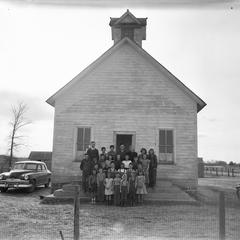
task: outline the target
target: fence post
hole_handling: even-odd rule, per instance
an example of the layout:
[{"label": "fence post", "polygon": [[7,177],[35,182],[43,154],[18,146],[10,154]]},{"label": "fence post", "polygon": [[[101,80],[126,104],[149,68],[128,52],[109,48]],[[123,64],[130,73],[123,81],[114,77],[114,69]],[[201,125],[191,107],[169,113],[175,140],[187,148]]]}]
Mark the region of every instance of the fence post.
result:
[{"label": "fence post", "polygon": [[221,240],[225,240],[225,203],[224,192],[220,192],[219,195],[219,239]]},{"label": "fence post", "polygon": [[79,193],[80,189],[79,186],[76,186],[75,190],[74,205],[74,240],[79,240],[79,205],[80,207]]},{"label": "fence post", "polygon": [[229,167],[227,171],[228,171],[228,178],[230,176],[230,172]]},{"label": "fence post", "polygon": [[234,168],[232,168],[232,177],[234,177]]}]

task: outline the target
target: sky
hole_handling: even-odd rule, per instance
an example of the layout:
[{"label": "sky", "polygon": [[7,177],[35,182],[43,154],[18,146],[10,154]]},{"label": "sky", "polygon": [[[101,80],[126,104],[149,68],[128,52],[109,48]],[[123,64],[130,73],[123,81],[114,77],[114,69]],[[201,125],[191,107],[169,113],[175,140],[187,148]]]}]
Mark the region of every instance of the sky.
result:
[{"label": "sky", "polygon": [[198,115],[198,155],[206,161],[217,160],[240,162],[240,127],[240,113],[239,109],[240,97],[239,91],[240,87],[240,49],[239,45],[240,39],[239,25],[240,21],[240,4],[236,1],[192,1],[188,0],[182,1],[153,1],[123,1],[124,4],[116,1],[95,1],[71,0],[13,1],[0,1],[0,137],[0,154],[8,154],[8,136],[10,131],[11,107],[21,101],[27,104],[28,110],[26,116],[32,123],[24,128],[20,133],[25,136],[23,145],[14,155],[21,157],[28,157],[30,151],[52,151],[54,108],[44,101],[52,95],[113,45],[109,23],[111,17],[120,17],[128,8],[137,17],[148,17],[147,24],[147,38],[142,47],[208,104]]}]

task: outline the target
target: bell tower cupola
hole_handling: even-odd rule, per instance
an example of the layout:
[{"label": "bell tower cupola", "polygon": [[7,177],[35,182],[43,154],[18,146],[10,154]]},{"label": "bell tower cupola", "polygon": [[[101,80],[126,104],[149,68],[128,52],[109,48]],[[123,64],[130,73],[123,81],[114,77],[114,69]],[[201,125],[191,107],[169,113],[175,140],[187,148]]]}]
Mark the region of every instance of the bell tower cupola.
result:
[{"label": "bell tower cupola", "polygon": [[127,37],[136,43],[140,46],[142,46],[142,40],[146,40],[146,30],[147,18],[137,18],[128,10],[119,18],[109,18],[111,19],[109,25],[111,26],[112,34],[112,39],[114,43],[115,44],[125,37]]}]

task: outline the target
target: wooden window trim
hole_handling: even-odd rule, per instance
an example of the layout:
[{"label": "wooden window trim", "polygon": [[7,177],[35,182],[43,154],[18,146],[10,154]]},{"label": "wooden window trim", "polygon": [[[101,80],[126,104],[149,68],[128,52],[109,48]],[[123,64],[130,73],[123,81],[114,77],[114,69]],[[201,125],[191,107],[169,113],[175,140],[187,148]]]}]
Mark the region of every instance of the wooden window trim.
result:
[{"label": "wooden window trim", "polygon": [[[165,165],[173,165],[177,164],[175,162],[175,145],[176,147],[175,140],[175,130],[172,128],[159,128],[158,131],[158,151],[159,157],[158,164]],[[167,147],[171,147],[173,148],[172,153],[172,159],[174,160],[168,161],[160,160],[160,146],[167,148]],[[172,131],[172,145],[160,145],[160,131],[165,131],[165,143],[167,143],[167,131]],[[166,154],[166,151],[165,152]]]}]

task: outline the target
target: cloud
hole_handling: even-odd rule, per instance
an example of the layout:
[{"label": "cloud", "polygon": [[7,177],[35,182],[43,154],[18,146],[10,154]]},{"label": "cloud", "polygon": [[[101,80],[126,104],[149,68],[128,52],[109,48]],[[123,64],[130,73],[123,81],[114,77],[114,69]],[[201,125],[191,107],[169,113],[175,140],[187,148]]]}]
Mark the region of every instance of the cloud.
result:
[{"label": "cloud", "polygon": [[111,0],[12,0],[11,2],[22,4],[29,4],[48,5],[71,6],[97,7],[124,7],[128,6],[133,7],[185,7],[214,7],[219,6],[217,7],[225,6],[234,7],[238,4],[239,7],[239,2],[236,0],[121,0],[117,1]]},{"label": "cloud", "polygon": [[11,117],[11,108],[13,105],[17,105],[19,102],[23,102],[27,105],[28,109],[26,116],[29,120],[33,122],[38,121],[49,120],[53,119],[53,109],[48,106],[44,99],[37,96],[32,96],[25,94],[17,92],[11,91],[0,91],[0,116],[3,121],[9,121]]}]

